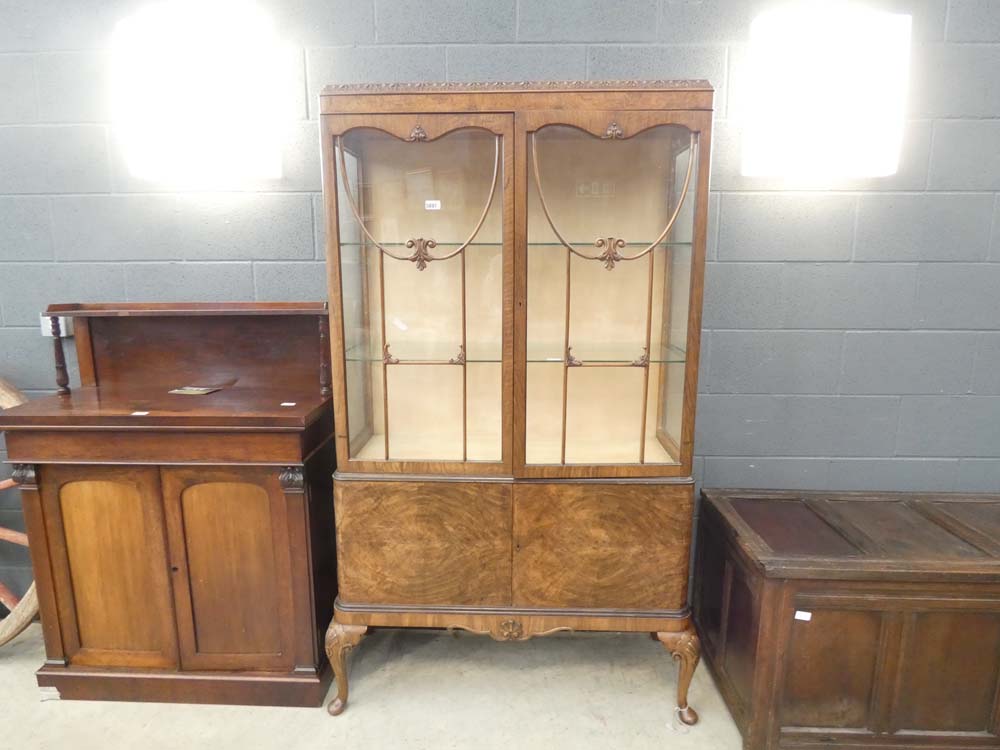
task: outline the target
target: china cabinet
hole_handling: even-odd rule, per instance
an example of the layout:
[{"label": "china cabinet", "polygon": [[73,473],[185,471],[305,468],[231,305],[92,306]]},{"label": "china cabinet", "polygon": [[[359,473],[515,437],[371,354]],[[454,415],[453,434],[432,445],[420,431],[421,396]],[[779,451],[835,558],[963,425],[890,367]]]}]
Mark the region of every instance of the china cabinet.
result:
[{"label": "china cabinet", "polygon": [[412,84],[327,87],[320,98],[338,469],[334,483],[339,593],[326,645],[339,687],[330,713],[343,711],[348,696],[344,654],[359,643],[369,625],[456,628],[514,641],[570,629],[653,632],[681,664],[677,704],[683,721],[697,721],[685,695],[700,652],[686,602],[693,502],[692,459],[713,94],[706,81],[516,84]]},{"label": "china cabinet", "polygon": [[[320,706],[332,678],[322,653],[322,634],[330,618],[335,587],[329,478],[334,468],[326,309],[323,303],[133,304],[50,305],[59,393],[0,412],[0,425],[21,491],[47,657],[36,677],[40,686],[56,688],[64,699]],[[58,321],[73,319],[80,385],[71,387]]]}]

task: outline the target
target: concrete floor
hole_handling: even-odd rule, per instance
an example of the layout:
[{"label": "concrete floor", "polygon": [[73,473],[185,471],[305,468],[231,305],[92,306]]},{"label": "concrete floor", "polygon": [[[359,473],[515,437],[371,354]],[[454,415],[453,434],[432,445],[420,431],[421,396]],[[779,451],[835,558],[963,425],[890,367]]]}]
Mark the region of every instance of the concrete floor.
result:
[{"label": "concrete floor", "polygon": [[0,651],[0,746],[13,750],[60,749],[88,750],[208,748],[223,750],[348,748],[412,750],[462,748],[515,750],[572,748],[740,750],[741,739],[704,664],[698,668],[691,690],[691,703],[701,714],[701,723],[690,729],[672,721],[676,670],[664,648],[644,635],[593,634],[557,635],[516,644],[498,643],[484,637],[428,631],[381,630],[369,635],[351,657],[351,702],[342,717],[329,717],[323,709],[304,709],[93,702],[47,700],[35,685],[34,672],[43,661],[41,630],[37,624]]}]

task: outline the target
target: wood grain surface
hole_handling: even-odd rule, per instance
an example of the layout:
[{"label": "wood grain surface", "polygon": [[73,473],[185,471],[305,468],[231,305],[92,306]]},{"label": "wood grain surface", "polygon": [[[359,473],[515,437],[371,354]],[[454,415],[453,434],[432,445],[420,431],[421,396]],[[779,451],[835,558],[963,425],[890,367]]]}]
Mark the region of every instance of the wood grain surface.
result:
[{"label": "wood grain surface", "polygon": [[674,609],[683,607],[687,596],[687,561],[690,550],[692,500],[692,488],[685,486],[655,485],[572,484],[516,484],[514,488],[514,604],[518,606],[584,607],[635,609]]},{"label": "wood grain surface", "polygon": [[504,484],[393,482],[339,482],[335,482],[335,510],[336,514],[340,597],[346,602],[396,604],[509,605],[511,596],[511,485]]}]

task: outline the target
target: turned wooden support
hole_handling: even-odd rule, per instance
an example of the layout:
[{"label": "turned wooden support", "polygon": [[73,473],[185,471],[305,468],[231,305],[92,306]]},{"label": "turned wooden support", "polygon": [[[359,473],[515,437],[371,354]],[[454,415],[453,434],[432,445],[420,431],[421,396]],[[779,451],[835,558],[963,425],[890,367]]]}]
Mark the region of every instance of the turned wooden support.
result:
[{"label": "turned wooden support", "polygon": [[678,715],[683,724],[692,725],[697,723],[699,719],[697,712],[688,705],[688,690],[696,668],[700,659],[700,641],[693,628],[685,631],[675,632],[656,632],[656,638],[665,646],[679,666],[678,679],[677,706]]},{"label": "turned wooden support", "polygon": [[367,631],[367,626],[349,625],[331,621],[325,640],[325,649],[335,676],[337,695],[328,705],[327,709],[330,715],[337,716],[345,710],[348,698],[348,677],[346,665],[347,654],[360,643]]},{"label": "turned wooden support", "polygon": [[319,319],[320,366],[319,378],[322,396],[328,396],[332,394],[331,381],[331,354],[329,340],[329,320],[327,315],[323,315]]},{"label": "turned wooden support", "polygon": [[53,347],[55,363],[57,391],[60,395],[70,395],[69,380],[62,340],[60,324],[58,316],[51,316],[50,319],[51,330],[53,338]]}]

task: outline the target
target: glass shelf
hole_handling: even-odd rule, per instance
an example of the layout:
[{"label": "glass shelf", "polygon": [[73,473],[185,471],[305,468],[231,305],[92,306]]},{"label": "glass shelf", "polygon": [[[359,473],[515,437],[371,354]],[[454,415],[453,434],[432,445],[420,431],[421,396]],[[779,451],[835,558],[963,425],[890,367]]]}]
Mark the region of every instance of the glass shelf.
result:
[{"label": "glass shelf", "polygon": [[[418,352],[411,347],[397,351],[390,346],[390,355],[400,361],[393,365],[456,365],[461,363],[450,361],[457,358],[460,344],[423,345]],[[596,345],[591,342],[590,347],[600,352],[599,357],[591,357],[581,363],[585,365],[595,365],[629,366],[642,354],[641,350],[627,349],[617,344]],[[527,362],[534,364],[563,364],[563,359],[558,353],[562,346],[561,342],[543,343],[533,342],[529,348]],[[501,364],[502,360],[499,343],[494,346],[471,346],[464,361],[469,364]],[[681,363],[686,362],[686,351],[674,345],[657,349],[649,359],[650,364]],[[382,356],[359,344],[345,350],[347,362],[382,363]]]},{"label": "glass shelf", "polygon": [[[339,246],[344,248],[369,247],[374,247],[371,242],[340,241]],[[544,248],[551,247],[565,249],[565,246],[558,242],[529,242],[527,246]],[[449,250],[458,248],[461,243],[457,242],[448,243],[444,242],[438,242],[435,249],[443,253]],[[467,246],[471,248],[480,247],[502,247],[502,242],[472,242]],[[642,249],[648,246],[652,241],[637,240],[628,242],[626,248]],[[690,242],[665,242],[657,243],[656,247],[692,247]],[[593,247],[594,239],[587,240],[570,240],[574,246],[586,248]],[[405,242],[382,242],[381,244],[388,248],[395,248],[408,249]]]}]

